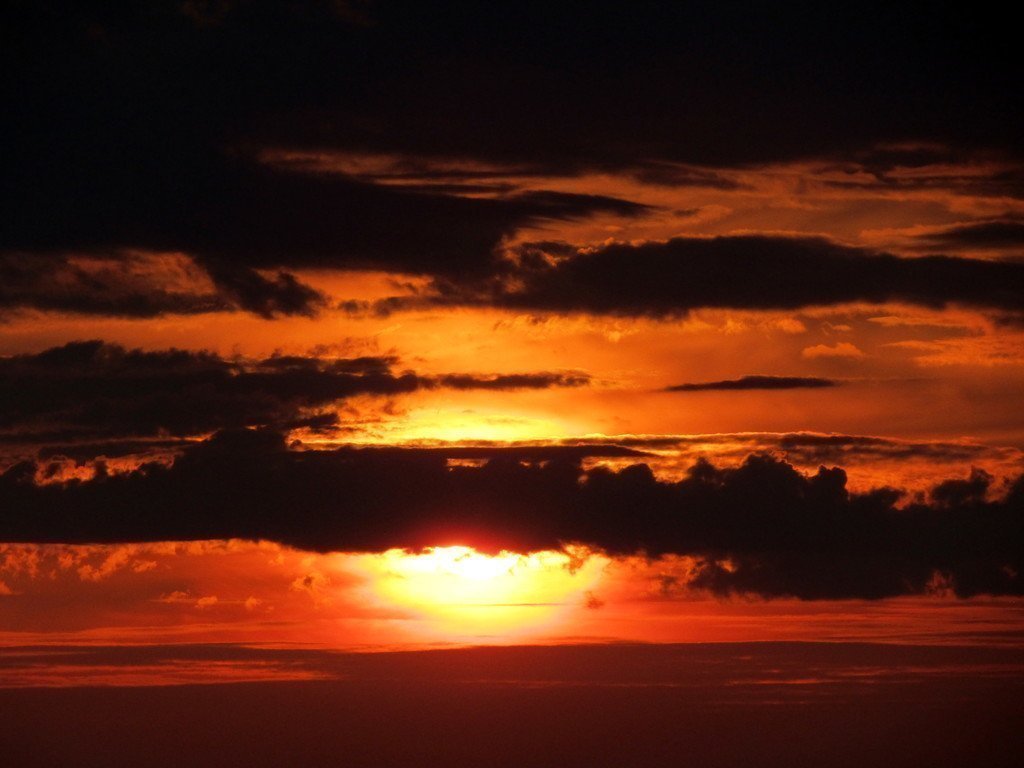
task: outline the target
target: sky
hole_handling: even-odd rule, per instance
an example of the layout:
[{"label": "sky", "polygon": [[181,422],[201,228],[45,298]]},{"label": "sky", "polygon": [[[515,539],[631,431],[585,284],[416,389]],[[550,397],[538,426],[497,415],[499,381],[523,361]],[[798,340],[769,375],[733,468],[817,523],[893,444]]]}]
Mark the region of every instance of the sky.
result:
[{"label": "sky", "polygon": [[[1015,670],[1024,626],[1024,164],[1019,37],[1004,8],[945,4],[410,3],[381,0],[166,0],[137,4],[14,0],[3,7],[0,227],[0,649],[9,659],[0,687],[139,686],[338,677],[336,662],[267,661],[252,650],[398,653],[486,645],[575,648],[636,642],[674,653],[678,643],[750,643],[801,658],[786,642],[961,647],[968,667],[990,651]],[[109,649],[80,663],[61,661],[67,649]]]}]

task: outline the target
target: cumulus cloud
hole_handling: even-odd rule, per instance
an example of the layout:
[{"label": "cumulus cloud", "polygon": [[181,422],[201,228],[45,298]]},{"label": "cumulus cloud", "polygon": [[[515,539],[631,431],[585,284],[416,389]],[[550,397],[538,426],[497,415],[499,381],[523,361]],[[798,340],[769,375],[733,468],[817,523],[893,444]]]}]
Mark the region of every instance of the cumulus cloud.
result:
[{"label": "cumulus cloud", "polygon": [[316,452],[291,452],[279,435],[265,431],[224,432],[186,451],[172,466],[149,465],[132,472],[60,485],[36,485],[32,469],[14,467],[0,478],[0,538],[11,541],[112,541],[201,539],[238,537],[271,540],[315,550],[381,551],[461,542],[485,549],[540,550],[578,541],[614,554],[683,554],[702,561],[692,586],[721,594],[740,593],[808,598],[881,597],[924,592],[939,572],[958,594],[1024,594],[1019,543],[1024,523],[1024,479],[1000,488],[984,473],[937,486],[928,498],[905,500],[900,492],[886,487],[862,494],[848,491],[843,469],[825,467],[806,475],[780,459],[754,454],[736,467],[722,469],[700,460],[678,481],[659,480],[644,463],[616,471],[598,466],[585,471],[576,460],[524,462],[511,451],[477,466],[450,466],[442,455],[410,449],[384,453],[345,449]]}]

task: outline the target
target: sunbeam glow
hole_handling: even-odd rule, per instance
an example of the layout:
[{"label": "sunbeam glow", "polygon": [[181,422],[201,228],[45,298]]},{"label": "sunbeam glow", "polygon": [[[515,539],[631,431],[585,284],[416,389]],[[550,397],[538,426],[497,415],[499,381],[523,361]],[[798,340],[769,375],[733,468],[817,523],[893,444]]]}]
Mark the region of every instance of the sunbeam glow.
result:
[{"label": "sunbeam glow", "polygon": [[503,551],[495,555],[487,555],[465,546],[432,547],[416,554],[398,548],[363,557],[359,565],[372,574],[373,596],[382,603],[410,611],[428,632],[442,631],[446,636],[498,636],[519,638],[551,631],[585,605],[588,592],[596,586],[608,561],[606,557],[588,552],[564,552],[546,551],[524,554]]}]

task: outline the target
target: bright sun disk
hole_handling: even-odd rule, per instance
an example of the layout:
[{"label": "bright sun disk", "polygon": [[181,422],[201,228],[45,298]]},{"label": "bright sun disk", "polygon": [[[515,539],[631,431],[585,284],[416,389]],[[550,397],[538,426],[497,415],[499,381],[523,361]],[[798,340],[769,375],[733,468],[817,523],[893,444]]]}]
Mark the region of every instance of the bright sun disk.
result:
[{"label": "bright sun disk", "polygon": [[396,548],[377,555],[367,555],[362,564],[372,572],[373,593],[377,600],[389,606],[405,608],[429,630],[449,636],[488,636],[517,637],[550,629],[582,606],[587,592],[594,588],[607,561],[604,557],[589,553],[581,560],[562,551],[545,551],[523,554],[503,551],[491,556],[464,546],[431,547],[416,554]]}]

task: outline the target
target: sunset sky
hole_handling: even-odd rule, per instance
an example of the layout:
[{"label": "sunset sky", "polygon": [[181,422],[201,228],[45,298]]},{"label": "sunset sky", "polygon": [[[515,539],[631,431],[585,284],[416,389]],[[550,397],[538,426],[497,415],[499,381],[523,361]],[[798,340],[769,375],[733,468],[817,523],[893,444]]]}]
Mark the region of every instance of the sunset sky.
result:
[{"label": "sunset sky", "polygon": [[[731,713],[702,725],[682,711],[701,765],[745,764],[756,743],[722,754],[708,740],[751,728],[775,729],[764,707],[796,712],[825,691],[838,719],[859,706],[869,715],[842,733],[823,719],[821,744],[779,737],[762,764],[972,764],[1018,764],[1024,654],[1024,114],[1019,33],[1005,13],[976,4],[445,4],[366,1],[181,0],[127,4],[14,0],[2,10],[0,299],[0,699],[25,713],[6,734],[23,764],[111,764],[98,736],[46,747],[44,711],[58,705],[85,734],[91,706],[117,720],[129,700],[74,690],[147,689],[144,705],[181,729],[189,703],[165,687],[287,691],[295,713],[311,708],[311,686],[334,680],[330,701],[379,696],[372,683],[441,689],[468,668],[483,712],[526,706],[501,686],[537,688],[538,712],[576,705],[563,689],[661,688],[709,698]],[[334,739],[365,765],[406,764],[378,723],[347,737],[315,719],[289,733],[307,762],[328,761],[308,740]],[[490,755],[480,721],[464,751],[427,751],[446,766],[488,754],[499,764],[553,764],[526,751],[555,737],[521,712],[524,734]],[[928,709],[935,700],[985,702],[984,725],[960,730],[936,753],[923,737],[971,707]],[[590,722],[624,722],[663,706],[598,698]],[[664,759],[661,726],[648,719],[628,752],[642,765]],[[141,726],[108,736],[159,765],[158,737]],[[612,759],[592,726],[562,765]],[[907,704],[894,721],[856,685],[864,677]],[[398,733],[432,726],[380,702]],[[887,751],[880,724],[898,721],[911,741]],[[229,765],[194,743],[189,760]],[[444,709],[444,729],[469,715]],[[197,711],[223,710],[206,692]],[[270,759],[256,749],[237,764]]]}]

